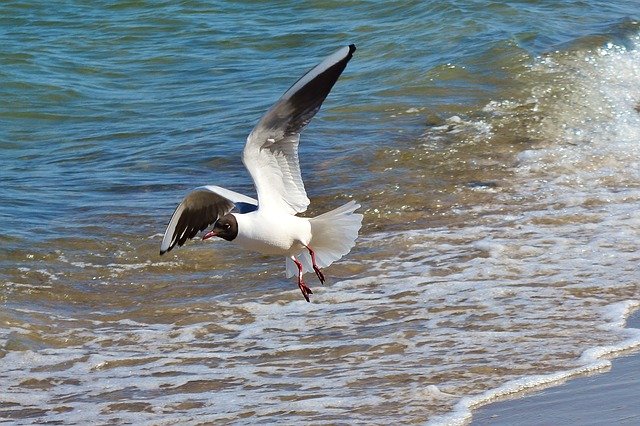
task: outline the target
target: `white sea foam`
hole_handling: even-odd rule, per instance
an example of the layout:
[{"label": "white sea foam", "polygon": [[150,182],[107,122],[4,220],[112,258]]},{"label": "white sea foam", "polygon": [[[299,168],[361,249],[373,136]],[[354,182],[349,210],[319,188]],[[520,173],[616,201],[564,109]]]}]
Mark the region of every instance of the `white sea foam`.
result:
[{"label": "white sea foam", "polygon": [[569,379],[589,373],[610,368],[612,362],[604,357],[640,347],[640,329],[630,328],[625,328],[625,320],[630,312],[637,310],[640,305],[640,301],[624,301],[607,306],[603,313],[602,317],[609,321],[603,326],[612,331],[629,337],[617,344],[591,348],[584,351],[579,359],[580,365],[571,369],[548,374],[526,376],[509,381],[498,387],[477,395],[460,398],[451,413],[432,419],[426,424],[441,425],[464,425],[470,420],[472,409],[500,399],[525,392],[537,390],[562,383]]},{"label": "white sea foam", "polygon": [[[493,199],[503,204],[457,208],[463,225],[378,234],[360,240],[361,262],[368,270],[359,277],[321,285],[314,283],[313,304],[304,302],[294,284],[276,296],[238,288],[238,297],[197,300],[207,309],[181,310],[167,305],[161,320],[155,317],[156,304],[172,302],[146,297],[109,310],[97,304],[91,321],[76,317],[73,309],[52,319],[47,309],[16,306],[11,309],[27,318],[22,327],[11,328],[1,341],[19,348],[6,351],[0,372],[4,401],[47,412],[28,422],[172,424],[237,421],[244,416],[258,422],[370,423],[372,418],[404,422],[461,423],[468,419],[472,408],[494,399],[563,381],[570,377],[609,366],[603,356],[640,345],[638,331],[623,329],[624,316],[640,305],[637,239],[640,223],[636,212],[640,194],[636,100],[638,58],[636,51],[610,47],[589,55],[569,54],[541,59],[531,72],[536,82],[526,102],[493,102],[484,109],[491,117],[481,120],[453,117],[437,130],[473,144],[496,135],[495,119],[519,121],[522,107],[539,119],[531,120],[524,131],[536,144],[519,155],[513,177]],[[180,264],[128,260],[132,251],[120,250],[102,264],[67,259],[72,255],[59,253],[60,260],[77,269],[108,267],[112,273],[102,282],[127,296],[126,276],[157,266],[177,268]],[[48,320],[47,336],[28,326],[31,316]],[[23,350],[25,339],[42,349]],[[144,311],[134,321],[128,308]],[[376,253],[375,260],[367,260],[366,251]]]},{"label": "white sea foam", "polygon": [[[527,128],[528,135],[538,141],[536,148],[520,152],[517,170],[517,197],[537,203],[542,209],[532,211],[533,204],[522,214],[513,236],[526,235],[531,247],[514,247],[514,240],[495,244],[495,234],[473,244],[520,275],[529,274],[540,282],[571,289],[570,294],[553,296],[554,290],[541,288],[541,293],[528,296],[529,303],[537,304],[534,300],[551,296],[564,306],[578,302],[564,313],[555,310],[549,319],[578,314],[599,297],[615,301],[614,292],[629,289],[625,294],[636,298],[611,303],[600,307],[598,320],[591,314],[584,317],[592,326],[590,333],[596,330],[609,333],[615,343],[585,349],[572,366],[558,367],[554,373],[527,375],[516,378],[481,393],[460,398],[451,413],[431,419],[430,424],[464,424],[470,419],[473,408],[510,395],[549,386],[579,375],[608,368],[611,362],[605,358],[640,346],[640,330],[624,328],[625,318],[639,307],[637,237],[640,227],[636,212],[640,196],[640,115],[637,109],[640,102],[640,94],[635,90],[640,82],[640,51],[609,45],[593,52],[576,52],[542,58],[533,69],[532,73],[556,75],[551,84],[538,83],[526,103],[534,113],[544,112],[543,120],[534,120]],[[510,102],[491,102],[484,110],[500,117],[520,117],[514,112],[524,105]],[[527,271],[519,261],[523,258],[538,258],[538,271]],[[560,307],[550,303],[539,307],[554,310]],[[555,342],[550,344],[549,351],[559,351]],[[633,37],[632,44],[638,45],[638,37]],[[487,277],[496,276],[491,270]]]}]

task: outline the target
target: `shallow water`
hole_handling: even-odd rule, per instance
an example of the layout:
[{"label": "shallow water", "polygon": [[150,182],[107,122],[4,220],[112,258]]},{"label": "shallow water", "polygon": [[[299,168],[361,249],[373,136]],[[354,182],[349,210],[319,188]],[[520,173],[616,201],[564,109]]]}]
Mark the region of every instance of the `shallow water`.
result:
[{"label": "shallow water", "polygon": [[[639,253],[640,151],[640,26],[636,2],[405,2],[223,3],[213,6],[204,2],[67,2],[54,9],[47,2],[7,2],[0,4],[0,150],[1,154],[0,235],[0,416],[17,422],[198,424],[204,422],[334,422],[384,423],[463,422],[471,407],[489,398],[601,366],[598,355],[640,343],[639,337],[623,329],[623,317],[640,305]],[[294,283],[284,279],[284,261],[245,253],[221,242],[194,242],[159,258],[160,236],[175,206],[188,189],[208,182],[251,194],[251,183],[239,160],[244,139],[261,114],[295,79],[338,46],[353,42],[359,49],[302,140],[301,161],[314,215],[354,197],[362,203],[366,221],[358,245],[347,258],[325,271],[331,282],[323,287],[309,279],[314,292],[311,304],[305,303]]]}]

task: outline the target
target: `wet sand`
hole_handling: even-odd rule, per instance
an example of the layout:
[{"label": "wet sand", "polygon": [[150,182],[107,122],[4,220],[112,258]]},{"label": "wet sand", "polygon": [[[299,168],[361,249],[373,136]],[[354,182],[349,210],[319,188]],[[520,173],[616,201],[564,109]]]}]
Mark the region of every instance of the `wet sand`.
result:
[{"label": "wet sand", "polygon": [[[605,373],[576,378],[565,383],[519,399],[496,402],[480,408],[473,413],[472,425],[544,425],[548,424],[565,425],[599,425],[603,424],[632,425],[640,424],[640,352],[635,352],[612,360],[612,368]],[[640,328],[640,313],[636,312],[628,319],[628,327]]]}]

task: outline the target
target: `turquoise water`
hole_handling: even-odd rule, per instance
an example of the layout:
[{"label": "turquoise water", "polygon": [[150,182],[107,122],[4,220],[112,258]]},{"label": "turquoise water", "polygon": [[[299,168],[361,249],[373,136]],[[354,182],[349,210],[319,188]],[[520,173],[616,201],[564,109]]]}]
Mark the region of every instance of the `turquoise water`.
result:
[{"label": "turquoise water", "polygon": [[[147,223],[161,212],[167,215],[180,192],[207,180],[250,188],[251,184],[239,164],[238,155],[245,137],[260,115],[298,75],[335,47],[353,41],[360,49],[324,111],[310,130],[302,161],[308,170],[314,154],[338,152],[335,157],[368,157],[379,148],[397,145],[393,135],[399,130],[418,134],[422,116],[406,120],[390,120],[385,112],[420,107],[438,113],[483,103],[509,86],[512,70],[536,55],[593,37],[622,38],[635,28],[630,22],[637,3],[631,2],[541,2],[489,3],[483,2],[315,3],[311,6],[286,3],[243,2],[211,6],[198,2],[167,3],[125,2],[67,2],[55,7],[46,2],[4,2],[2,6],[2,116],[3,180],[8,182],[0,213],[13,235],[36,240],[74,235],[83,229],[67,231],[68,225],[97,221],[102,216],[136,211]],[[359,173],[349,173],[349,160],[337,165],[348,180],[358,180]],[[108,228],[127,230],[130,221],[127,217]],[[332,182],[325,192],[346,191],[338,182]],[[312,194],[320,192],[312,180],[307,183]],[[24,217],[30,217],[33,225],[25,230]]]},{"label": "turquoise water", "polygon": [[[640,224],[634,216],[640,197],[639,33],[638,1],[582,1],[305,2],[41,2],[2,1],[0,16],[0,242],[0,416],[21,423],[48,420],[79,423],[268,421],[330,423],[342,420],[367,423],[457,421],[468,416],[469,400],[519,380],[598,367],[583,351],[632,343],[617,324],[640,300],[637,245]],[[208,182],[251,194],[253,186],[239,159],[245,138],[260,116],[300,75],[338,47],[354,42],[359,50],[301,140],[301,163],[313,215],[327,210],[352,197],[364,204],[363,238],[350,256],[327,271],[331,283],[314,287],[313,305],[302,301],[294,283],[284,279],[282,261],[196,241],[161,258],[157,254],[163,230],[176,204],[189,189]]]}]

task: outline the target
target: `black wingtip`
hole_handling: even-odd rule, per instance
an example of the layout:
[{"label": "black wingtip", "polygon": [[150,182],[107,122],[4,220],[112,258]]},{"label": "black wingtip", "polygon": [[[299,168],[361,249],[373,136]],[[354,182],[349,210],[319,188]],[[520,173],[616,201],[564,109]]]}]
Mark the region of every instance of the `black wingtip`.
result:
[{"label": "black wingtip", "polygon": [[356,48],[355,44],[351,44],[347,47],[349,47],[349,53],[352,54],[356,51]]}]

